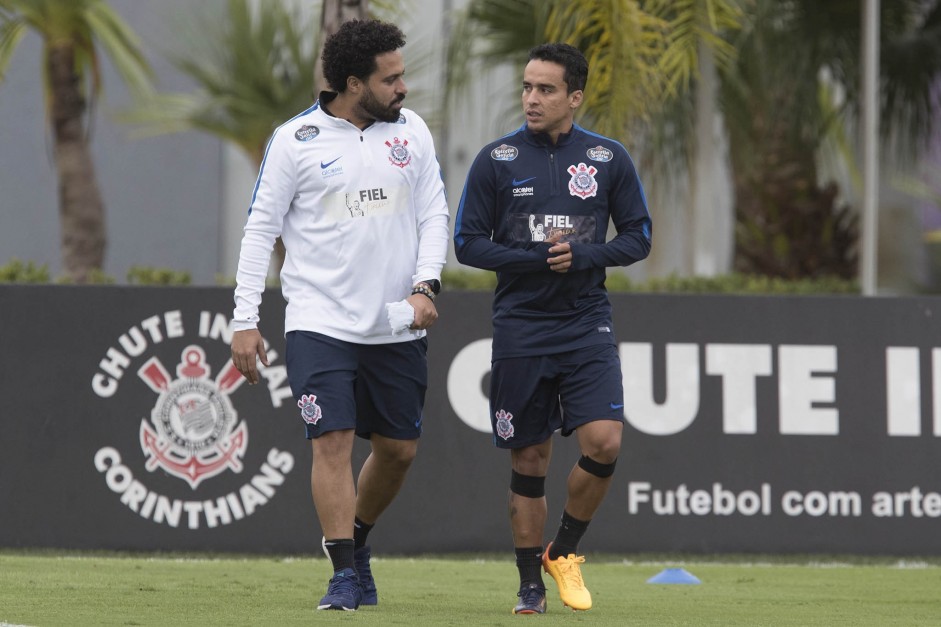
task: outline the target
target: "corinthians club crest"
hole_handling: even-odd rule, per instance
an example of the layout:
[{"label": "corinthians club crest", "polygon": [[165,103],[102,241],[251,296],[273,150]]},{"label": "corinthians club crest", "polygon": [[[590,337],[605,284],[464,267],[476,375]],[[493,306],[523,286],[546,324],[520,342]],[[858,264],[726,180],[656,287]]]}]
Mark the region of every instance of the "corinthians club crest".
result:
[{"label": "corinthians club crest", "polygon": [[599,185],[594,177],[598,170],[593,166],[589,166],[584,163],[579,163],[577,166],[573,165],[568,167],[567,170],[572,176],[568,186],[571,195],[584,199],[595,196]]},{"label": "corinthians club crest", "polygon": [[512,414],[502,409],[495,413],[496,434],[506,440],[515,435],[515,429],[512,423],[513,418]]},{"label": "corinthians club crest", "polygon": [[409,141],[400,139],[394,136],[393,142],[386,141],[385,144],[390,147],[389,161],[393,165],[403,168],[410,164],[411,156],[407,147]]},{"label": "corinthians club crest", "polygon": [[140,444],[147,459],[146,468],[151,472],[160,467],[170,474],[186,481],[195,490],[201,481],[219,474],[227,469],[237,473],[242,471],[242,460],[248,444],[247,428],[244,421],[238,424],[237,414],[228,396],[245,380],[230,361],[215,379],[211,380],[205,352],[200,346],[190,345],[183,349],[180,362],[176,367],[177,378],[173,380],[157,357],[152,357],[139,369],[138,376],[159,396],[151,413],[151,421],[142,418],[140,430]]}]

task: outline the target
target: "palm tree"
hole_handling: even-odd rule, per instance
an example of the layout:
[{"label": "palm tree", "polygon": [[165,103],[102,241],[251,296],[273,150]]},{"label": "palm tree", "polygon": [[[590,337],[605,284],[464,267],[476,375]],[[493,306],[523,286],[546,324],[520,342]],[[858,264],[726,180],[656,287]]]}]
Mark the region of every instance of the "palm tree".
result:
[{"label": "palm tree", "polygon": [[[737,44],[741,55],[733,71],[723,76],[722,101],[729,132],[736,201],[736,268],[743,271],[790,278],[834,275],[848,279],[857,276],[858,213],[840,201],[836,183],[820,181],[817,156],[825,139],[843,134],[857,116],[859,105],[861,3],[857,0],[831,0],[825,4],[808,0],[755,0],[752,19]],[[881,95],[884,138],[896,158],[909,162],[921,152],[938,121],[931,101],[934,86],[941,75],[941,4],[935,0],[901,0],[881,3]]]},{"label": "palm tree", "polygon": [[659,180],[675,185],[685,178],[687,194],[681,219],[685,227],[686,256],[679,261],[690,274],[711,276],[727,270],[733,247],[733,220],[730,204],[720,198],[722,168],[720,147],[724,142],[716,123],[720,116],[717,104],[720,72],[727,72],[737,62],[737,51],[729,40],[745,23],[744,0],[651,0],[644,5],[666,23],[666,38],[670,44],[658,63],[664,75],[670,78],[666,98],[661,101],[648,126],[642,156]]},{"label": "palm tree", "polygon": [[102,51],[110,58],[126,83],[138,97],[150,92],[150,71],[137,37],[104,0],[0,0],[0,82],[25,32],[34,31],[43,39],[43,82],[46,93],[46,109],[54,141],[54,158],[59,180],[59,203],[63,265],[70,279],[78,283],[86,282],[91,272],[102,269],[106,244],[105,209],[97,182],[89,148],[88,124],[89,106],[101,92],[100,56]]}]

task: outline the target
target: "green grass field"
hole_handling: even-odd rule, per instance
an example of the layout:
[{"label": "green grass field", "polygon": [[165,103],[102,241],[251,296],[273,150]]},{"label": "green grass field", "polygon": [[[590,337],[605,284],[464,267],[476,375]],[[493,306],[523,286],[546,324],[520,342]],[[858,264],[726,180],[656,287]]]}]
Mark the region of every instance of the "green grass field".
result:
[{"label": "green grass field", "polygon": [[[373,558],[373,569],[380,593],[380,605],[353,612],[317,612],[315,608],[331,572],[325,558],[191,557],[0,551],[0,625],[273,625],[278,626],[319,624],[437,626],[453,625],[496,626],[535,622],[541,625],[717,625],[770,626],[793,625],[940,625],[941,621],[941,565],[937,560],[910,562],[894,560],[821,558],[710,558],[661,561],[639,557],[590,556],[582,571],[595,603],[592,611],[575,613],[561,606],[554,582],[547,578],[549,609],[544,616],[512,616],[518,580],[511,557]],[[700,585],[649,584],[645,581],[668,567],[681,567],[702,580]]]}]

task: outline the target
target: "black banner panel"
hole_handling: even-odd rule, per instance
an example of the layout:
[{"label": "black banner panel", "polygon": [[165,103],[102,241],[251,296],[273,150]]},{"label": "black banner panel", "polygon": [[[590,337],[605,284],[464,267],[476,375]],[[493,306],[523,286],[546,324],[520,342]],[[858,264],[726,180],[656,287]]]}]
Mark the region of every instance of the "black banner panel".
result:
[{"label": "black banner panel", "polygon": [[[612,488],[581,545],[583,551],[785,552],[840,552],[866,554],[941,554],[941,300],[933,298],[763,297],[612,294],[625,393],[623,446]],[[286,553],[318,551],[321,536],[310,494],[310,447],[284,368],[283,301],[278,291],[266,292],[261,313],[270,362],[257,386],[247,385],[229,361],[231,290],[223,288],[0,286],[0,509],[0,546],[92,549],[189,550]],[[509,453],[494,448],[489,428],[490,294],[444,292],[437,301],[440,318],[429,334],[430,381],[419,453],[402,491],[369,538],[384,553],[511,551],[507,504]],[[550,514],[546,534],[553,534],[564,503],[566,477],[579,455],[575,438],[556,436],[547,487]],[[368,442],[357,441],[354,462],[357,468],[368,453]]]}]

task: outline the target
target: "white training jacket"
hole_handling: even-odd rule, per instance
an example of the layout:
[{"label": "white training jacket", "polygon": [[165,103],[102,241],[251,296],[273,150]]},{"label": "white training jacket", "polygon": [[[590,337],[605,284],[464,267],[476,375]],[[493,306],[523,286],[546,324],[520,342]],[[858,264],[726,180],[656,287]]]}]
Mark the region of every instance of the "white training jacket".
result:
[{"label": "white training jacket", "polygon": [[232,327],[234,331],[256,328],[273,244],[280,234],[287,252],[281,275],[282,292],[286,302],[285,332],[304,329],[354,343],[375,344],[409,341],[424,336],[424,330],[393,335],[385,305],[408,297],[416,281],[438,279],[445,263],[449,238],[449,211],[432,137],[424,121],[413,111],[403,108],[398,123],[375,122],[364,130],[324,112],[319,103],[280,126],[271,137],[256,182],[241,243]]}]

